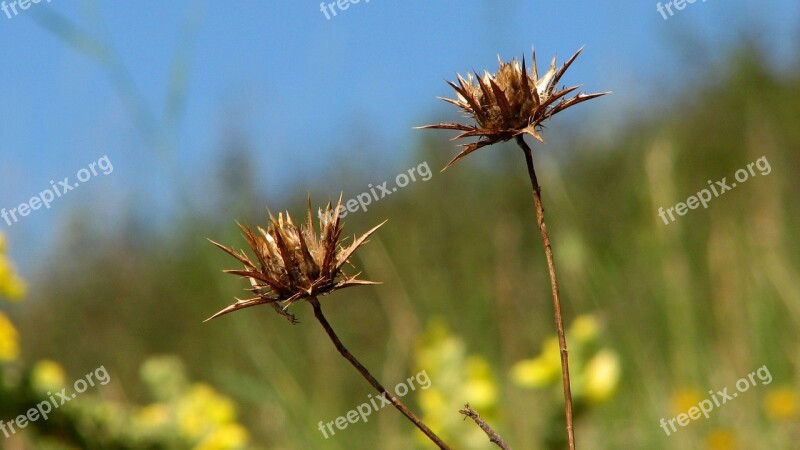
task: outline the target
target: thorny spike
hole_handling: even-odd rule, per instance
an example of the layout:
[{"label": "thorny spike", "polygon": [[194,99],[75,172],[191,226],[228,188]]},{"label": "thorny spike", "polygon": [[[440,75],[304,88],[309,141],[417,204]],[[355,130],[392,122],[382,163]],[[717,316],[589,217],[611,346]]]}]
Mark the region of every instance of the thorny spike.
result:
[{"label": "thorny spike", "polygon": [[[328,294],[340,288],[374,283],[348,276],[342,272],[341,267],[353,254],[382,224],[377,226],[353,241],[346,249],[341,245],[340,238],[342,230],[338,217],[330,217],[332,204],[328,202],[324,213],[320,217],[320,228],[318,236],[314,229],[310,196],[307,202],[307,220],[298,227],[294,223],[289,213],[279,213],[277,219],[270,214],[268,229],[256,227],[257,232],[243,225],[239,226],[250,249],[257,257],[261,267],[256,267],[244,251],[240,253],[216,242],[210,241],[244,265],[244,269],[235,269],[223,271],[246,279],[249,283],[248,291],[254,292],[258,297],[237,301],[212,316],[208,320],[242,309],[263,304],[270,304],[282,316],[296,324],[296,318],[285,311],[293,302]],[[343,193],[340,193],[335,212],[341,207]]]},{"label": "thorny spike", "polygon": [[459,99],[442,99],[462,110],[475,121],[474,125],[451,123],[442,123],[417,127],[423,129],[447,129],[461,131],[453,139],[479,137],[476,142],[464,145],[464,149],[446,165],[445,169],[469,154],[483,147],[513,139],[526,133],[540,142],[544,142],[538,131],[542,128],[544,122],[563,110],[587,100],[601,96],[607,93],[579,94],[566,98],[577,90],[577,86],[559,89],[558,85],[562,77],[582,52],[582,47],[559,68],[555,56],[550,62],[550,69],[540,77],[535,48],[532,49],[532,65],[529,73],[524,55],[521,64],[516,58],[504,63],[498,55],[500,67],[494,75],[485,70],[482,76],[474,69],[466,78],[456,74],[457,83],[447,81],[457,94]]}]

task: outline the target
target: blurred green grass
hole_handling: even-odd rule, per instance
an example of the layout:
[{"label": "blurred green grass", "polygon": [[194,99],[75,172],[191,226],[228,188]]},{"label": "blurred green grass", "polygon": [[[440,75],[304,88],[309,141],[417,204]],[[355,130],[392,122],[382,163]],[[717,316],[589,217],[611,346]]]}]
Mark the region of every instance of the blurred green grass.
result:
[{"label": "blurred green grass", "polygon": [[[598,142],[590,136],[576,135],[564,149],[551,145],[534,147],[568,323],[579,314],[594,313],[604,321],[610,345],[620,354],[623,373],[617,396],[580,420],[576,433],[584,448],[712,448],[721,432],[733,437],[738,448],[789,448],[798,441],[798,422],[780,423],[766,417],[761,403],[772,387],[789,386],[798,392],[800,309],[798,182],[800,131],[800,71],[778,76],[766,69],[754,48],[745,47],[731,57],[725,72],[711,74],[713,82],[692,87],[657,116],[636,119],[611,142]],[[235,399],[257,446],[274,449],[359,448],[405,449],[420,446],[412,426],[394,411],[381,411],[373,422],[355,424],[326,441],[316,429],[319,420],[331,420],[360,404],[371,391],[331,346],[304,304],[294,307],[302,323],[293,327],[266,308],[246,310],[205,324],[201,321],[242,293],[243,285],[219,270],[233,267],[232,260],[206,241],[207,237],[242,248],[234,220],[264,224],[263,205],[302,212],[307,187],[299,185],[294,199],[265,198],[252,187],[247,173],[220,185],[220,204],[213,215],[188,209],[164,228],[144,225],[134,209],[125,223],[96,223],[90,210],[76,212],[60,245],[33,276],[31,297],[16,313],[26,359],[56,358],[74,375],[103,363],[124,391],[124,401],[147,402],[147,391],[136,382],[140,364],[151,355],[172,354],[184,360],[191,379],[205,380]],[[344,291],[323,299],[329,319],[353,352],[389,386],[417,373],[412,349],[431,319],[440,317],[469,350],[491,362],[501,394],[494,422],[516,449],[538,448],[558,402],[547,392],[524,390],[508,381],[511,365],[538,353],[543,340],[554,332],[547,274],[521,155],[510,147],[483,150],[427,182],[413,184],[362,213],[347,215],[345,233],[359,233],[388,217],[389,221],[363,250],[355,266],[384,285]],[[775,379],[772,385],[758,388],[668,438],[659,427],[659,419],[677,415],[673,404],[681,392],[721,389],[766,363]],[[658,218],[656,209],[674,204],[764,155],[773,172],[753,179],[667,226]],[[421,133],[419,147],[398,173],[425,160],[436,171],[457,151],[452,144]],[[246,173],[246,155],[229,157],[219,173]],[[313,192],[315,203],[338,196],[338,192]],[[342,175],[342,183],[360,191],[365,185]],[[494,151],[493,166],[474,162]]]}]

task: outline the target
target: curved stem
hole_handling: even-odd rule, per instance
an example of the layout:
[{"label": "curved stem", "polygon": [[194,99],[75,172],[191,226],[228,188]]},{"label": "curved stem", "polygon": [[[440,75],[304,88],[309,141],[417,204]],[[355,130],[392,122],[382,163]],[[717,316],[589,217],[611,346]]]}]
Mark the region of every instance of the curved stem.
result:
[{"label": "curved stem", "polygon": [[536,176],[530,147],[526,144],[522,136],[517,136],[516,141],[525,154],[526,161],[533,192],[533,198],[535,206],[538,226],[544,247],[550,278],[555,320],[558,336],[561,359],[563,388],[564,392],[567,436],[570,450],[575,450],[575,443],[573,427],[573,408],[569,372],[568,353],[563,324],[558,285],[556,277],[553,254],[548,232],[544,219],[544,209],[542,204],[540,187]]},{"label": "curved stem", "polygon": [[309,301],[313,307],[315,316],[325,330],[328,335],[341,355],[351,363],[358,371],[383,397],[387,399],[419,429],[432,441],[441,449],[449,450],[450,448],[412,412],[399,400],[387,392],[386,390],[371,374],[347,349],[341,341],[323,314],[319,300],[315,297],[311,297]]}]

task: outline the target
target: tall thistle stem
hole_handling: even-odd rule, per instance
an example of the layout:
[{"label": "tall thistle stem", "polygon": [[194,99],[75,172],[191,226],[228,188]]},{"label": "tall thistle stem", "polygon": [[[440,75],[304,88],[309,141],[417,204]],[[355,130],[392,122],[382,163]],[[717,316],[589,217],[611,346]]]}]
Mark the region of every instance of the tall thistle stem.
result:
[{"label": "tall thistle stem", "polygon": [[575,443],[573,425],[573,408],[569,372],[568,353],[561,311],[561,305],[552,249],[546,225],[544,219],[544,210],[541,198],[541,192],[533,162],[531,150],[521,135],[516,137],[516,142],[524,152],[532,188],[538,227],[541,235],[548,267],[551,285],[554,313],[559,343],[561,360],[563,388],[565,403],[566,427],[568,438],[569,450],[575,450]]},{"label": "tall thistle stem", "polygon": [[339,338],[323,314],[319,300],[315,297],[311,297],[309,300],[313,308],[315,317],[320,323],[334,344],[339,353],[353,365],[356,369],[382,396],[388,400],[420,430],[441,449],[446,450],[451,449],[411,411],[399,400],[387,392],[377,379],[354,357],[344,345]]}]

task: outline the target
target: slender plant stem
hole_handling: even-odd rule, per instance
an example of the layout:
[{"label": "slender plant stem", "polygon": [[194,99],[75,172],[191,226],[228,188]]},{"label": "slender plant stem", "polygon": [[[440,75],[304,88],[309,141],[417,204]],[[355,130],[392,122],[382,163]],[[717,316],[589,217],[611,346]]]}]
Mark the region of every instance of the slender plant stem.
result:
[{"label": "slender plant stem", "polygon": [[530,147],[526,144],[522,136],[516,136],[516,142],[524,152],[533,192],[533,198],[535,206],[538,226],[543,243],[550,277],[554,311],[555,320],[559,342],[561,359],[563,387],[565,403],[566,425],[569,449],[575,450],[575,442],[573,426],[573,408],[569,372],[568,353],[562,317],[559,290],[556,275],[552,248],[544,218],[544,209],[542,204],[540,187],[536,176]]},{"label": "slender plant stem", "polygon": [[467,404],[466,404],[463,409],[459,411],[463,415],[472,419],[487,435],[490,441],[499,447],[503,450],[512,450],[511,448],[503,439],[499,434],[495,432],[493,428],[484,420],[481,417],[476,411]]},{"label": "slender plant stem", "polygon": [[311,297],[309,301],[313,307],[315,317],[320,323],[330,338],[341,355],[351,363],[358,371],[383,397],[387,399],[419,429],[432,441],[441,449],[449,450],[450,448],[411,411],[399,400],[387,392],[386,390],[371,374],[349,351],[341,341],[323,314],[319,300],[315,297]]}]

